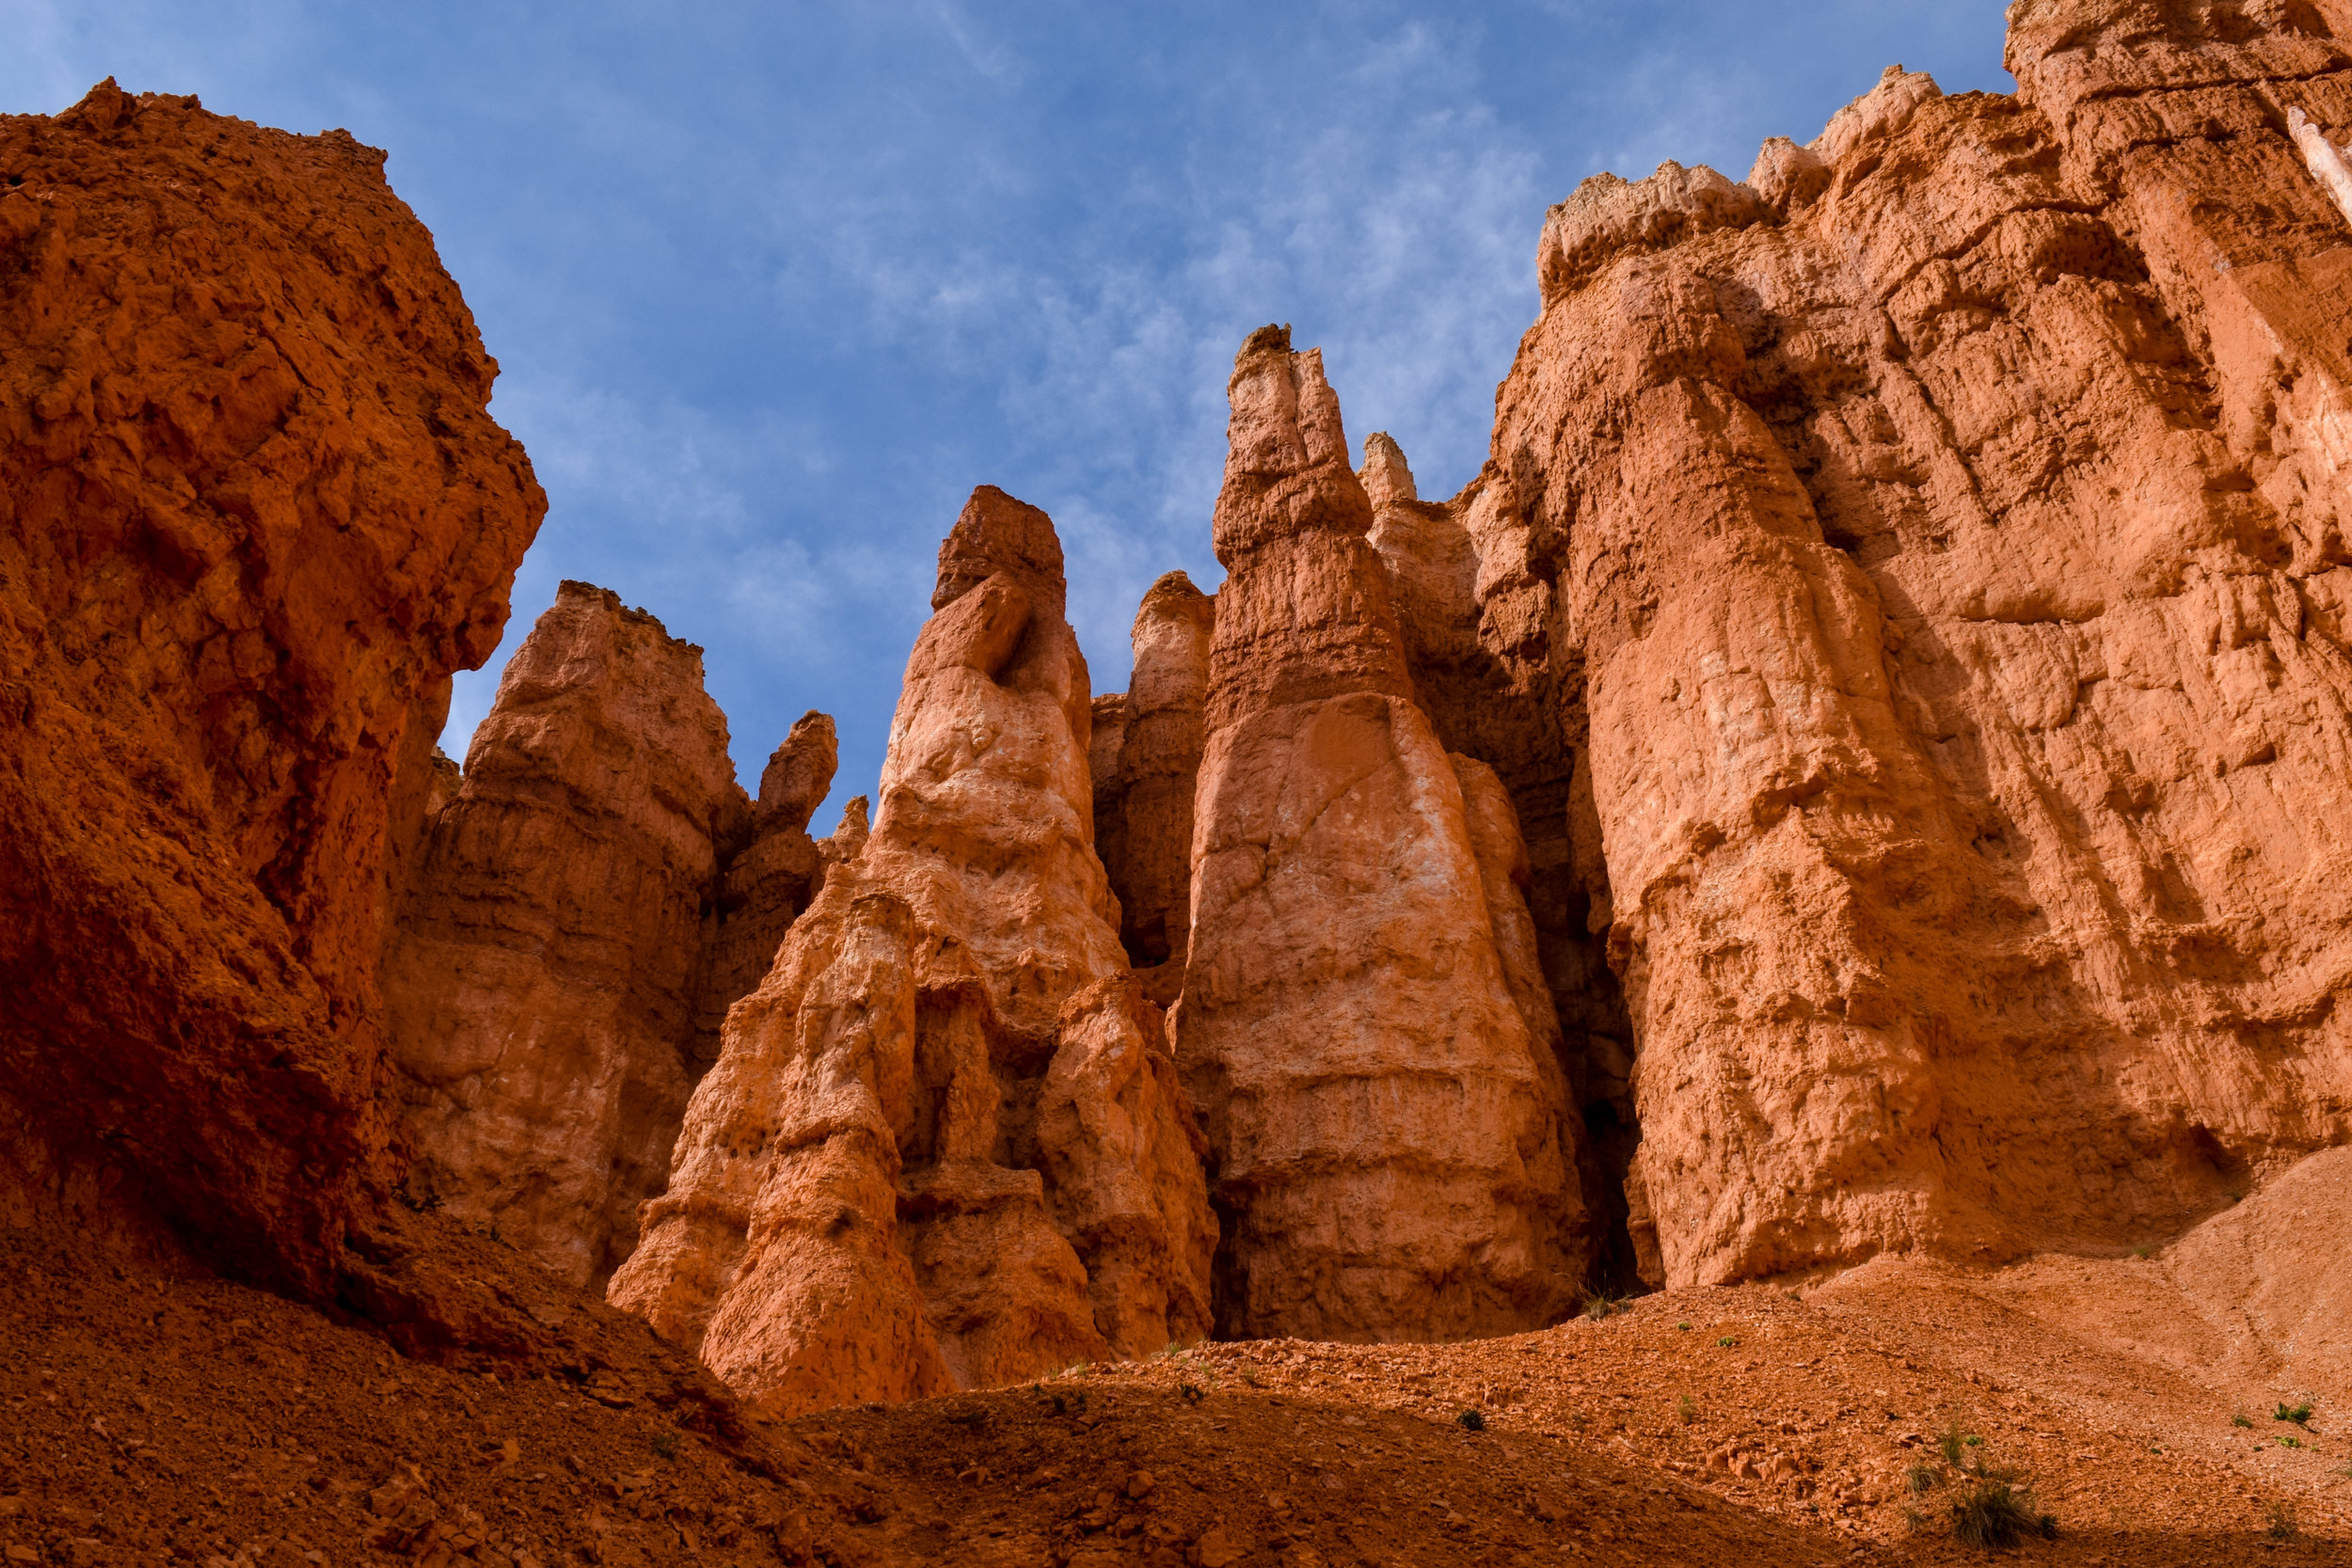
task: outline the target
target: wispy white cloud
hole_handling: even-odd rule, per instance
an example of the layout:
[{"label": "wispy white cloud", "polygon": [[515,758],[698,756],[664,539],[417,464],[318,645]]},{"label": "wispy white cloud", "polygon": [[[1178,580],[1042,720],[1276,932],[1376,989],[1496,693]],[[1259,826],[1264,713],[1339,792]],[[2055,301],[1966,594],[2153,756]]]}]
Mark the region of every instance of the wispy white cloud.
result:
[{"label": "wispy white cloud", "polygon": [[[547,604],[561,576],[602,581],[701,644],[748,772],[805,706],[834,710],[844,736],[843,793],[871,788],[905,651],[926,610],[935,546],[972,484],[996,482],[1054,512],[1070,559],[1073,615],[1102,688],[1124,684],[1132,609],[1153,575],[1177,565],[1214,584],[1207,522],[1223,460],[1224,381],[1239,339],[1272,319],[1324,347],[1354,438],[1386,428],[1403,443],[1427,493],[1460,485],[1485,458],[1494,388],[1535,307],[1532,252],[1545,207],[1598,167],[1639,176],[1665,156],[1741,172],[1763,135],[1808,135],[1893,59],[1954,66],[1946,87],[1994,86],[2000,0],[1824,0],[1797,14],[1776,0],[1504,0],[1472,8],[1407,0],[1205,0],[1182,8],[882,0],[850,8],[811,0],[587,0],[557,11],[425,0],[393,8],[272,0],[0,0],[0,107],[55,110],[110,71],[130,86],[200,91],[214,108],[306,131],[338,123],[390,150],[394,184],[434,229],[505,371],[495,409],[532,451],[553,508],[516,591],[518,627]],[[451,746],[486,708],[495,668],[462,684]]]}]

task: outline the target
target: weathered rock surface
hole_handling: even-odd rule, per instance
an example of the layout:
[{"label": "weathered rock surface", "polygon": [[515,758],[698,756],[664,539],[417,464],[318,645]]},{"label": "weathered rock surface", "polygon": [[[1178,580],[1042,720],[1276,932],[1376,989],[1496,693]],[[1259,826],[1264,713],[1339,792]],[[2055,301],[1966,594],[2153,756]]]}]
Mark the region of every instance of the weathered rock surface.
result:
[{"label": "weathered rock surface", "polygon": [[496,1233],[577,1287],[599,1287],[636,1243],[638,1205],[662,1189],[689,1094],[715,1054],[716,1021],[759,980],[818,875],[805,820],[830,784],[834,748],[830,720],[811,714],[770,763],[756,812],[735,779],[724,717],[704,690],[701,653],[607,591],[569,581],[506,666],[492,710],[475,732],[459,790],[432,818],[425,849],[396,916],[383,980],[415,1154],[407,1193]]},{"label": "weathered rock surface", "polygon": [[1631,1010],[1641,1143],[1629,1195],[1652,1276],[1681,1284],[1820,1268],[1899,1249],[1982,1260],[2038,1247],[2110,1248],[2185,1228],[2306,1151],[2352,1139],[2352,1040],[2340,1018],[2352,966],[2344,516],[2352,439],[2352,236],[2310,135],[2290,139],[2290,106],[2339,139],[2352,124],[2352,6],[2184,6],[2026,2],[2011,8],[2014,97],[1948,97],[1898,69],[1808,149],[1768,143],[1745,202],[1693,170],[1594,188],[1557,214],[1544,239],[1545,309],[1502,390],[1492,462],[1470,499],[1483,643],[1496,651],[1544,645],[1599,843],[1576,863]]},{"label": "weathered rock surface", "polygon": [[59,117],[0,117],[0,1180],[12,1218],[52,1217],[101,1231],[159,1216],[221,1261],[316,1300],[340,1293],[369,1262],[342,1248],[393,1181],[377,975],[386,885],[421,820],[453,670],[480,663],[500,639],[513,573],[545,508],[523,452],[485,412],[496,371],[423,227],[384,183],[381,154],[337,132],[306,138],[205,113],[192,98],[124,94],[109,80]]},{"label": "weathered rock surface", "polygon": [[871,832],[857,817],[828,842],[825,884],[758,989],[728,1015],[722,1058],[692,1097],[667,1194],[646,1206],[644,1239],[609,1292],[755,1400],[787,1412],[1016,1380],[1076,1359],[1139,1354],[1204,1333],[1215,1225],[1160,1015],[1132,981],[1090,827],[1089,698],[1085,664],[1064,616],[1060,546],[1044,514],[984,486],[943,545],[934,610],[911,657]]},{"label": "weathered rock surface", "polygon": [[[1478,771],[1486,864],[1455,768],[1417,703],[1365,487],[1349,469],[1340,411],[1315,353],[1293,354],[1286,329],[1263,328],[1243,347],[1231,384],[1231,453],[1214,528],[1228,579],[1218,594],[1195,832],[1191,952],[1176,1024],[1180,1062],[1205,1120],[1224,1238],[1218,1253],[1217,1326],[1223,1334],[1357,1339],[1455,1338],[1543,1324],[1570,1300],[1586,1262],[1574,1166],[1576,1134],[1549,1009],[1523,1013],[1488,904],[1513,907],[1513,942],[1524,935],[1508,800]],[[1544,990],[1522,967],[1532,1006]]]},{"label": "weathered rock surface", "polygon": [[1361,477],[1375,513],[1370,538],[1386,567],[1418,701],[1448,752],[1474,758],[1495,770],[1519,825],[1528,865],[1519,881],[1534,927],[1536,958],[1562,1033],[1559,1060],[1588,1132],[1580,1144],[1579,1183],[1594,1214],[1599,1273],[1613,1286],[1629,1284],[1637,1269],[1627,1236],[1623,1180],[1639,1137],[1630,1086],[1631,1028],[1602,941],[1591,931],[1589,886],[1601,883],[1599,841],[1587,776],[1576,770],[1583,747],[1581,691],[1574,657],[1548,615],[1551,543],[1513,525],[1508,477],[1484,475],[1449,501],[1422,501],[1402,449],[1384,433],[1368,436]]},{"label": "weathered rock surface", "polygon": [[1149,998],[1166,1006],[1181,992],[1190,929],[1189,908],[1194,798],[1202,751],[1215,598],[1200,592],[1183,572],[1170,572],[1155,581],[1141,602],[1132,633],[1134,666],[1128,693],[1096,700],[1093,753],[1097,843],[1121,912],[1120,936]]}]

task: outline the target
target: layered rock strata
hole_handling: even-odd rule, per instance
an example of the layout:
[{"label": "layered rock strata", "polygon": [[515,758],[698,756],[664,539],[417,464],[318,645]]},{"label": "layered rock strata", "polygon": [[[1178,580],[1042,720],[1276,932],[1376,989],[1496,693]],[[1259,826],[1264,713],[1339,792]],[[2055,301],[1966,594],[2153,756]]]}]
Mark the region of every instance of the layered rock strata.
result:
[{"label": "layered rock strata", "polygon": [[1522,921],[1508,802],[1483,769],[1476,775],[1488,854],[1483,865],[1460,777],[1417,703],[1364,487],[1349,468],[1339,407],[1315,353],[1293,354],[1285,329],[1266,327],[1243,346],[1231,383],[1231,449],[1214,538],[1229,575],[1217,601],[1194,834],[1191,944],[1178,1023],[1179,1058],[1204,1119],[1224,1236],[1218,1254],[1218,1327],[1221,1334],[1355,1339],[1456,1338],[1543,1324],[1568,1302],[1586,1262],[1573,1167],[1576,1133],[1539,978],[1507,963],[1488,904],[1516,906],[1513,936]]},{"label": "layered rock strata", "polygon": [[1190,929],[1189,907],[1194,797],[1202,751],[1215,598],[1201,594],[1180,570],[1156,580],[1142,600],[1132,630],[1133,672],[1127,694],[1097,699],[1093,750],[1096,823],[1101,857],[1120,906],[1120,937],[1149,997],[1166,1006],[1181,992]]},{"label": "layered rock strata", "polygon": [[58,117],[0,116],[0,1180],[13,1218],[51,1216],[97,1234],[159,1218],[226,1264],[316,1300],[338,1296],[368,1260],[344,1249],[394,1180],[377,970],[389,872],[404,862],[426,801],[453,670],[480,664],[500,640],[513,573],[545,509],[523,451],[485,412],[496,370],[426,231],[383,181],[383,156],[339,131],[304,138],[204,112],[193,98],[121,92],[110,79]]},{"label": "layered rock strata", "polygon": [[460,787],[433,818],[387,951],[384,983],[414,1158],[406,1193],[498,1235],[575,1286],[599,1287],[636,1243],[638,1205],[662,1189],[688,1097],[716,1051],[702,1048],[706,1024],[758,981],[818,875],[805,820],[830,785],[834,753],[831,721],[812,714],[771,761],[756,812],[735,779],[724,718],[704,689],[701,653],[607,591],[569,581],[506,666],[492,709],[474,733]]},{"label": "layered rock strata", "polygon": [[1215,1225],[1159,1011],[1138,993],[1118,938],[1115,904],[1092,846],[1087,669],[1064,615],[1061,550],[1045,514],[984,486],[943,544],[933,614],[912,652],[870,832],[835,834],[822,891],[786,942],[769,976],[728,1015],[721,1059],[692,1098],[667,1194],[646,1205],[644,1239],[609,1292],[751,1396],[784,1412],[1012,1381],[1073,1360],[1140,1354],[1205,1333]]},{"label": "layered rock strata", "polygon": [[[1601,861],[1588,883],[1639,1040],[1633,1212],[1654,1279],[1683,1285],[1844,1264],[1889,1248],[1991,1259],[2035,1247],[2112,1248],[2183,1228],[2305,1150],[2352,1138],[2352,1042],[2339,1020],[2352,962],[2344,596],[2352,228],[2289,134],[2290,106],[2340,137],[2352,119],[2352,10],[2341,4],[2206,8],[2027,3],[2011,8],[2014,97],[1948,97],[1899,68],[1807,148],[1769,143],[1745,186],[1675,166],[1638,185],[1597,180],[1552,214],[1542,242],[1543,310],[1501,392],[1482,544],[1481,615],[1539,618],[1564,689],[1564,728],[1584,725]],[[1517,606],[1488,591],[1496,548],[1529,562],[1533,585]]]}]

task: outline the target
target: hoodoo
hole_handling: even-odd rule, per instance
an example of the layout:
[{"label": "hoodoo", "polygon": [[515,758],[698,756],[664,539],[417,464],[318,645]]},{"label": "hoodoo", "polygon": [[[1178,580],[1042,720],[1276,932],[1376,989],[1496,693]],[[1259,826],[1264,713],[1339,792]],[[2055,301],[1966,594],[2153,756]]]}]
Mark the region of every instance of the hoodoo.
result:
[{"label": "hoodoo", "polygon": [[1159,1010],[1141,995],[1118,938],[1118,912],[1093,846],[1087,669],[1064,615],[1061,549],[1046,514],[983,486],[943,544],[933,613],[912,652],[871,832],[833,866],[759,988],[727,1016],[721,1058],[690,1106],[668,1193],[645,1206],[645,1239],[610,1291],[752,1397],[787,1412],[1012,1381],[1075,1360],[1142,1354],[1206,1332],[1213,1224]]},{"label": "hoodoo", "polygon": [[400,1175],[384,1096],[387,1034],[377,978],[387,884],[419,834],[453,671],[482,663],[500,640],[513,574],[546,508],[522,450],[485,412],[496,371],[428,233],[384,182],[382,155],[340,132],[304,138],[205,112],[191,97],[123,93],[109,78],[61,116],[0,118],[0,1209],[103,1237],[164,1225],[215,1259],[313,1299],[332,1299],[367,1262],[342,1243],[370,1225]]},{"label": "hoodoo", "polygon": [[[1227,1334],[1353,1339],[1454,1338],[1542,1325],[1565,1310],[1586,1265],[1570,1111],[1549,1006],[1531,1019],[1515,993],[1488,902],[1526,914],[1505,863],[1484,875],[1459,774],[1415,700],[1386,569],[1369,539],[1373,507],[1348,459],[1338,403],[1315,353],[1293,353],[1286,328],[1265,327],[1243,345],[1231,381],[1230,456],[1214,528],[1228,578],[1218,596],[1194,834],[1191,942],[1177,1026],[1179,1062],[1203,1117],[1225,1235],[1218,1253],[1218,1328]],[[1509,802],[1480,778],[1480,811],[1510,817]],[[1518,835],[1494,820],[1489,853],[1509,860]]]},{"label": "hoodoo", "polygon": [[834,737],[824,715],[805,719],[770,765],[756,812],[735,778],[725,720],[703,688],[701,652],[607,591],[569,581],[507,665],[491,712],[475,732],[462,783],[432,814],[423,847],[399,898],[383,978],[415,1158],[407,1196],[485,1227],[576,1286],[599,1287],[636,1243],[638,1205],[662,1190],[689,1094],[717,1053],[717,1022],[761,976],[818,875],[806,818],[830,784]]},{"label": "hoodoo", "polygon": [[568,582],[515,655],[461,770],[436,749],[456,672],[490,656],[544,499],[486,405],[496,370],[422,230],[347,135],[293,137],[105,82],[62,116],[0,118],[0,1555],[8,1561],[402,1560],[1070,1562],[1846,1560],[1919,1534],[2058,1533],[2080,1560],[2188,1561],[2262,1537],[2284,1563],[2341,1553],[2352,1126],[2352,0],[2020,0],[2009,8],[2012,95],[1954,95],[1898,66],[1807,144],[1771,139],[1742,182],[1701,166],[1585,181],[1535,236],[1539,312],[1501,387],[1484,467],[1438,499],[1385,433],[1352,456],[1321,356],[1263,327],[1234,360],[1213,596],[1170,572],[1143,597],[1126,692],[1092,693],[1047,514],[982,486],[952,525],[898,700],[878,800],[811,838],[837,761],[832,720],[802,719],[746,795],[696,650],[607,590]]}]

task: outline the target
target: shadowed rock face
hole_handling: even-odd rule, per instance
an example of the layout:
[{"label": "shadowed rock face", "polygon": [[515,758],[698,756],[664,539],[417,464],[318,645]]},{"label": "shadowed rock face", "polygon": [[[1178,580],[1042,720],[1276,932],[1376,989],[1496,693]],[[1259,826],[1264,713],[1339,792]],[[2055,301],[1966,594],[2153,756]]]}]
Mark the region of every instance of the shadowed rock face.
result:
[{"label": "shadowed rock face", "polygon": [[1120,904],[1120,935],[1148,996],[1161,1005],[1172,1004],[1181,990],[1189,935],[1190,856],[1197,776],[1205,737],[1203,721],[1216,600],[1199,592],[1182,571],[1162,576],[1145,595],[1133,626],[1134,671],[1126,695],[1097,699],[1093,761],[1097,841],[1108,878]]},{"label": "shadowed rock face", "polygon": [[787,1412],[1011,1381],[1074,1360],[1142,1354],[1204,1333],[1214,1225],[1158,1009],[1138,994],[1118,939],[1115,904],[1092,845],[1086,668],[1064,616],[1060,551],[1046,515],[992,488],[980,489],[943,546],[936,610],[911,656],[871,832],[834,839],[824,886],[759,988],[728,1016],[720,1061],[692,1098],[668,1193],[646,1207],[644,1240],[610,1291],[757,1400]]},{"label": "shadowed rock face", "polygon": [[453,670],[479,664],[498,642],[513,574],[546,504],[521,450],[485,412],[496,370],[426,231],[383,182],[383,155],[339,132],[303,138],[203,112],[192,98],[123,94],[108,80],[64,115],[0,118],[0,1212],[104,1235],[163,1220],[217,1260],[312,1299],[335,1296],[366,1262],[343,1248],[394,1181],[377,977],[385,894],[421,819]]},{"label": "shadowed rock face", "polygon": [[830,784],[834,748],[830,720],[809,715],[770,762],[756,811],[735,781],[724,718],[703,689],[701,653],[605,590],[567,582],[507,666],[492,711],[475,732],[462,784],[434,816],[397,915],[384,975],[415,1159],[407,1191],[498,1235],[576,1286],[598,1287],[636,1243],[638,1204],[661,1190],[689,1093],[713,1057],[725,1008],[758,982],[819,874],[805,819]]},{"label": "shadowed rock face", "polygon": [[1368,538],[1374,508],[1347,461],[1338,405],[1314,353],[1293,354],[1286,330],[1264,328],[1242,348],[1232,381],[1231,450],[1215,537],[1230,577],[1219,594],[1193,844],[1192,939],[1177,1027],[1179,1061],[1204,1119],[1225,1237],[1218,1255],[1218,1329],[1227,1334],[1357,1339],[1461,1337],[1540,1325],[1563,1310],[1585,1265],[1573,1166],[1575,1137],[1549,1007],[1523,1012],[1488,904],[1508,908],[1516,940],[1527,915],[1511,871],[1519,847],[1507,799],[1480,769],[1476,807],[1488,831],[1489,864],[1483,865],[1460,776],[1414,698],[1386,568]]}]

